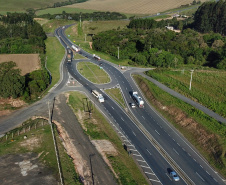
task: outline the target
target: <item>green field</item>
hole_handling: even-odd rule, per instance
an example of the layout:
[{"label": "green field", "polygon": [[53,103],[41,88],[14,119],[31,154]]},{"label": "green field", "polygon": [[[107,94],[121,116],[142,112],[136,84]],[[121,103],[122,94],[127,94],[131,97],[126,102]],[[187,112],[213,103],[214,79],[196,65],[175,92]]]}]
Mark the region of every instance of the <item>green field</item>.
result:
[{"label": "green field", "polygon": [[46,53],[47,59],[47,66],[48,70],[50,70],[52,78],[52,82],[49,88],[53,87],[59,80],[60,78],[60,70],[59,68],[61,61],[63,58],[65,54],[65,50],[58,40],[58,39],[54,37],[51,37],[46,40],[46,47],[47,55]]},{"label": "green field", "polygon": [[93,10],[88,10],[76,8],[64,7],[58,7],[56,8],[49,8],[41,10],[38,10],[36,13],[36,15],[40,16],[38,15],[49,14],[47,13],[52,14],[62,14],[63,10],[64,11],[67,13],[81,13],[79,12],[86,13],[92,13],[95,11]]},{"label": "green field", "polygon": [[119,104],[122,108],[126,108],[126,105],[121,93],[120,89],[118,88],[113,88],[109,89],[105,89],[105,92]]},{"label": "green field", "polygon": [[193,72],[191,90],[189,90],[190,84],[191,75],[190,70],[165,70],[157,69],[155,70],[147,71],[147,75],[152,77],[172,89],[180,93],[209,108],[215,112],[225,117],[226,117],[226,79],[226,71],[218,70],[196,70]]},{"label": "green field", "polygon": [[[94,107],[93,108],[92,115],[92,119],[89,119],[89,118],[88,114],[80,119],[84,122],[82,124],[84,129],[85,126],[84,132],[89,136],[91,140],[109,140],[113,145],[116,149],[118,153],[118,155],[107,155],[107,157],[113,167],[114,171],[115,171],[119,178],[117,179],[119,184],[124,184],[122,185],[131,184],[138,184],[143,185],[148,184],[139,169],[135,162],[134,162],[132,157],[129,156],[127,151],[123,148],[123,145],[120,139],[116,133],[103,115]],[[73,109],[76,115],[78,112],[81,118],[81,110],[84,110],[83,99],[87,97],[86,96],[78,92],[71,92],[69,98],[69,103]]]},{"label": "green field", "polygon": [[82,75],[87,79],[92,82],[98,84],[108,83],[110,82],[110,78],[108,74],[104,71],[102,67],[99,66],[90,62],[79,62],[77,65],[77,69],[81,75]]},{"label": "green field", "polygon": [[0,13],[3,14],[3,12],[7,12],[24,11],[25,13],[26,9],[31,8],[36,9],[45,8],[52,5],[57,2],[64,2],[64,0],[47,0],[49,1],[43,0],[10,0],[0,0]]}]

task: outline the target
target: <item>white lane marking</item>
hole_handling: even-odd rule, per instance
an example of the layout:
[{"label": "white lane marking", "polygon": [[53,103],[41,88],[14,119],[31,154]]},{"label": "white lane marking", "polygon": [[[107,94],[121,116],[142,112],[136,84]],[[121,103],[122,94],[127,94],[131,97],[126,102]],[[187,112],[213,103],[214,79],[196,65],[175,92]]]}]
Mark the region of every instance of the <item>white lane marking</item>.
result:
[{"label": "white lane marking", "polygon": [[180,154],[173,148],[174,152],[178,155]]},{"label": "white lane marking", "polygon": [[194,162],[195,161],[197,160],[193,158]]},{"label": "white lane marking", "polygon": [[136,135],[132,130],[132,132],[136,137]]},{"label": "white lane marking", "polygon": [[210,175],[208,171],[205,172],[209,175]]},{"label": "white lane marking", "polygon": [[139,165],[141,166],[141,167],[150,169],[150,167],[148,166]]},{"label": "white lane marking", "polygon": [[143,172],[147,174],[156,175],[153,173],[147,172]]},{"label": "white lane marking", "polygon": [[124,121],[122,117],[121,116],[122,121]]},{"label": "white lane marking", "polygon": [[178,146],[181,146],[179,145],[181,144],[177,143]]},{"label": "white lane marking", "polygon": [[195,173],[203,180],[201,181],[205,181],[197,172]]},{"label": "white lane marking", "polygon": [[175,141],[175,139],[172,140]]},{"label": "white lane marking", "polygon": [[144,119],[145,119],[143,116],[141,117]]},{"label": "white lane marking", "polygon": [[139,154],[134,154],[133,152],[133,155],[138,156],[142,156]]},{"label": "white lane marking", "polygon": [[182,149],[185,151],[185,149],[183,147]]},{"label": "white lane marking", "polygon": [[153,181],[161,183],[159,180],[150,179],[148,180]]},{"label": "white lane marking", "polygon": [[190,156],[191,156],[189,152],[188,154]]},{"label": "white lane marking", "polygon": [[152,155],[148,149],[146,149],[149,154]]},{"label": "white lane marking", "polygon": [[137,159],[135,160],[146,163],[146,161]]},{"label": "white lane marking", "polygon": [[201,168],[204,168],[202,167],[204,166],[200,165]]},{"label": "white lane marking", "polygon": [[112,109],[114,109],[113,106]]},{"label": "white lane marking", "polygon": [[156,130],[154,131],[159,135],[160,135]]},{"label": "white lane marking", "polygon": [[213,179],[217,182],[218,182],[214,177]]}]

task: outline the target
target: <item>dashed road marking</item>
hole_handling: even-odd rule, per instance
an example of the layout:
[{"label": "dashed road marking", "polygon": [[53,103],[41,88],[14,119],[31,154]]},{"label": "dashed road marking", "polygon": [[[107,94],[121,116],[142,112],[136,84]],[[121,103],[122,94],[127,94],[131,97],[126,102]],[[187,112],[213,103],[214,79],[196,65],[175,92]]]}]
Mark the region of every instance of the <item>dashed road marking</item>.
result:
[{"label": "dashed road marking", "polygon": [[202,181],[205,181],[197,172],[196,173],[200,178]]},{"label": "dashed road marking", "polygon": [[173,148],[174,152],[178,155],[180,154]]},{"label": "dashed road marking", "polygon": [[157,131],[156,129],[155,132],[159,135],[160,135]]},{"label": "dashed road marking", "polygon": [[149,154],[152,155],[148,149],[146,149]]}]

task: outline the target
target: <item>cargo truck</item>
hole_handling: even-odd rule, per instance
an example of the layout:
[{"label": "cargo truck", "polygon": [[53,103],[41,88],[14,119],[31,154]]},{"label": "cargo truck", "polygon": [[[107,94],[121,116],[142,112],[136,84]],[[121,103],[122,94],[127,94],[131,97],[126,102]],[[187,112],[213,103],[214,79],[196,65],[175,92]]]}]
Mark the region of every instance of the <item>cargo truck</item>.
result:
[{"label": "cargo truck", "polygon": [[91,93],[97,98],[100,103],[104,102],[104,98],[102,94],[101,94],[96,90],[92,90]]},{"label": "cargo truck", "polygon": [[76,52],[79,52],[80,50],[80,48],[76,47],[78,46],[72,45],[72,49]]},{"label": "cargo truck", "polygon": [[101,60],[102,59],[98,56],[94,54],[93,53],[93,58],[97,60]]},{"label": "cargo truck", "polygon": [[138,96],[138,92],[134,91],[132,93],[132,97],[133,99],[137,104],[140,108],[144,108],[144,102],[140,96]]}]

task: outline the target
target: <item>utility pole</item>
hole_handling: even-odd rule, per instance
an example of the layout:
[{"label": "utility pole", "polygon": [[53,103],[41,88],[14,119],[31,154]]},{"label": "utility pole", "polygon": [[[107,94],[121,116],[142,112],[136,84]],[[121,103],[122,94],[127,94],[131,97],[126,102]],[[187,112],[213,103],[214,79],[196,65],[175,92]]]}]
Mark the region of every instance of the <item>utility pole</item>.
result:
[{"label": "utility pole", "polygon": [[118,49],[118,60],[119,58],[119,47],[117,47]]},{"label": "utility pole", "polygon": [[191,90],[192,77],[192,72],[193,74],[194,70],[191,70],[191,74],[190,85],[189,90]]}]

